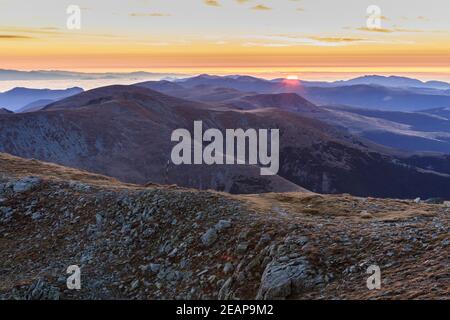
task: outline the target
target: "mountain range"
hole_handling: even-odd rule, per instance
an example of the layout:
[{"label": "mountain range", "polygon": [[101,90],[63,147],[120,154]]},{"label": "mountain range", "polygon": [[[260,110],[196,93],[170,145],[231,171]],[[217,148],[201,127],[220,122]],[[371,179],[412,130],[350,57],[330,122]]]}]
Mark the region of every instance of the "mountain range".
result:
[{"label": "mountain range", "polygon": [[[425,88],[389,86],[392,81],[369,80],[365,78],[333,83],[315,82],[282,79],[268,80],[247,76],[220,76],[200,75],[192,78],[182,79],[170,83],[152,82],[146,82],[138,84],[146,87],[159,86],[154,90],[159,90],[169,94],[191,98],[197,94],[185,92],[193,90],[198,91],[197,95],[204,95],[200,100],[204,100],[207,96],[202,93],[207,87],[236,90],[249,93],[264,93],[268,94],[279,93],[296,93],[316,104],[323,105],[341,105],[391,111],[416,111],[435,108],[448,108],[450,104],[450,97],[447,90],[430,88],[424,91]],[[412,78],[410,82],[416,82]],[[379,83],[385,83],[384,87]],[[174,87],[174,82],[178,87]]]},{"label": "mountain range", "polygon": [[36,106],[37,102],[41,102],[39,106],[48,102],[52,102],[58,100],[77,94],[83,91],[83,88],[75,87],[62,90],[38,89],[31,89],[18,87],[5,92],[0,93],[0,106],[1,106],[12,111],[28,111],[38,109]]},{"label": "mountain range", "polygon": [[[165,81],[152,81],[136,84],[143,87],[157,90],[166,94],[210,104],[220,108],[224,107],[243,110],[270,107],[274,107],[294,112],[307,117],[316,119],[338,127],[360,137],[385,146],[412,152],[441,152],[450,154],[450,125],[448,107],[443,107],[431,109],[426,109],[433,105],[436,97],[448,99],[450,96],[439,96],[427,94],[416,94],[404,89],[362,85],[356,85],[326,88],[318,87],[305,88],[296,80],[286,80],[274,84],[265,80],[249,77],[222,77],[206,75],[175,82]],[[368,108],[367,105],[377,105],[376,101],[383,100],[393,102],[414,100],[416,105],[412,107],[409,103],[399,104],[401,112],[393,108]],[[316,100],[321,100],[323,104],[316,105],[303,97],[317,96]],[[390,94],[396,98],[391,100],[382,98],[383,94]],[[327,101],[350,102],[351,107],[347,104],[336,103],[326,104]],[[419,107],[427,110],[415,111]],[[264,93],[273,91],[277,93]]]},{"label": "mountain range", "polygon": [[180,74],[168,73],[153,73],[141,71],[135,72],[118,72],[96,73],[75,72],[71,71],[46,70],[24,71],[14,70],[0,69],[0,81],[33,80],[61,80],[74,79],[78,80],[81,79],[85,80],[92,79],[110,79],[133,78],[137,80],[141,79],[171,77],[180,76]]},{"label": "mountain range", "polygon": [[[361,196],[394,197],[402,198],[429,197],[450,198],[450,173],[446,164],[450,160],[440,155],[411,153],[385,147],[358,136],[330,120],[337,114],[348,120],[362,111],[320,107],[294,93],[278,94],[259,93],[250,95],[235,88],[218,89],[211,85],[201,84],[186,86],[186,82],[154,82],[128,86],[109,86],[83,92],[50,104],[39,111],[4,115],[0,115],[0,151],[24,157],[48,161],[114,177],[122,181],[144,184],[149,182],[171,184],[202,189],[213,189],[235,193],[252,193],[308,190],[324,193],[349,193]],[[259,175],[258,167],[245,165],[222,166],[188,165],[175,166],[169,163],[172,144],[170,138],[171,132],[177,128],[185,128],[191,131],[194,120],[202,120],[206,128],[217,128],[221,130],[228,128],[278,128],[280,132],[280,170],[277,176],[265,177]],[[223,93],[214,102],[192,101],[166,94],[169,88],[179,96],[186,91],[211,100],[216,89]],[[147,88],[155,86],[164,93]],[[359,114],[360,119],[370,116]],[[236,79],[227,78],[230,84]],[[194,82],[205,79],[197,77]],[[256,89],[252,84],[247,88]]]}]

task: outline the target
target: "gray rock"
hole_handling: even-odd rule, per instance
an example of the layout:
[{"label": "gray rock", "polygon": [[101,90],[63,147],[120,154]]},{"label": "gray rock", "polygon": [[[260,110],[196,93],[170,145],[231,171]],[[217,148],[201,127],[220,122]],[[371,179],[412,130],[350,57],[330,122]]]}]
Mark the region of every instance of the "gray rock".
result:
[{"label": "gray rock", "polygon": [[96,224],[99,229],[102,226],[103,218],[101,214],[97,213],[95,217],[96,219]]},{"label": "gray rock", "polygon": [[218,238],[217,231],[213,228],[206,230],[205,234],[202,235],[201,240],[204,246],[211,246],[217,239]]},{"label": "gray rock", "polygon": [[91,187],[83,183],[76,181],[71,181],[69,184],[69,186],[73,188],[77,191],[83,192],[84,191],[88,191],[92,188]]},{"label": "gray rock", "polygon": [[196,220],[203,220],[204,218],[204,213],[202,212],[197,212],[196,216]]},{"label": "gray rock", "polygon": [[218,299],[221,300],[226,300],[230,299],[231,293],[231,287],[233,282],[233,278],[231,277],[227,279],[219,291],[218,295]]},{"label": "gray rock", "polygon": [[229,263],[226,263],[223,269],[223,272],[226,273],[232,272],[234,269],[233,264],[232,264],[228,262]]},{"label": "gray rock", "polygon": [[273,299],[284,299],[293,294],[299,293],[306,289],[313,287],[315,283],[315,277],[312,272],[308,262],[305,258],[300,257],[285,263],[281,263],[277,261],[273,261],[267,265],[261,279],[261,283],[256,298],[268,300]]},{"label": "gray rock", "polygon": [[42,218],[42,214],[40,212],[37,212],[33,213],[31,217],[33,221],[34,220],[35,221],[40,219]]},{"label": "gray rock", "polygon": [[302,246],[306,244],[307,242],[308,244],[309,238],[306,236],[300,236],[297,241],[298,244]]},{"label": "gray rock", "polygon": [[6,221],[10,219],[12,217],[13,213],[13,209],[8,207],[2,207],[4,208],[0,208],[0,220]]},{"label": "gray rock", "polygon": [[223,231],[221,230],[227,229],[231,227],[231,221],[227,220],[220,220],[215,226],[214,228],[218,231]]},{"label": "gray rock", "polygon": [[7,188],[6,184],[2,183],[0,183],[0,195],[2,195],[6,193]]},{"label": "gray rock", "polygon": [[440,198],[430,198],[424,201],[426,202],[424,203],[429,204],[442,204],[444,203],[444,199]]},{"label": "gray rock", "polygon": [[37,187],[43,181],[39,178],[37,177],[26,177],[21,179],[14,183],[13,188],[14,193],[21,193],[29,191]]},{"label": "gray rock", "polygon": [[248,244],[247,242],[243,242],[238,244],[236,249],[237,253],[242,254],[246,252],[248,248]]},{"label": "gray rock", "polygon": [[268,234],[262,234],[260,239],[259,242],[261,244],[265,244],[271,241],[271,236]]},{"label": "gray rock", "polygon": [[131,290],[134,290],[138,288],[140,283],[139,284],[139,280],[137,279],[133,281],[131,285]]}]

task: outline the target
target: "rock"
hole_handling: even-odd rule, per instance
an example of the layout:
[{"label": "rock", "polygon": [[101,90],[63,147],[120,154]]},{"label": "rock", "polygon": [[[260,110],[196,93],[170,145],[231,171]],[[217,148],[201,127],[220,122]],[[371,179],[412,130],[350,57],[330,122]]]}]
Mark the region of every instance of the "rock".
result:
[{"label": "rock", "polygon": [[228,262],[229,263],[226,263],[223,269],[224,274],[225,273],[229,273],[233,271],[234,269],[233,264],[232,264]]},{"label": "rock", "polygon": [[301,246],[305,245],[307,242],[308,244],[309,238],[306,236],[300,236],[297,241],[297,243]]},{"label": "rock", "polygon": [[48,283],[43,279],[37,279],[37,281],[32,284],[28,289],[28,292],[25,297],[20,297],[21,299],[34,300],[59,300],[60,298],[60,292],[58,288],[53,286]]},{"label": "rock", "polygon": [[216,241],[218,237],[217,232],[214,228],[211,228],[206,231],[201,238],[202,243],[206,246],[210,246]]},{"label": "rock", "polygon": [[231,287],[233,282],[233,278],[231,277],[227,279],[219,291],[218,295],[218,299],[221,300],[226,300],[230,299],[231,293]]},{"label": "rock", "polygon": [[246,242],[241,242],[243,243],[239,243],[236,250],[238,254],[242,254],[246,252],[248,248],[248,243]]},{"label": "rock", "polygon": [[5,194],[7,189],[6,184],[2,183],[0,183],[0,195],[1,195]]},{"label": "rock", "polygon": [[414,202],[418,204],[419,202],[420,204],[421,198],[419,197],[415,199],[414,198]]},{"label": "rock", "polygon": [[26,177],[21,179],[14,183],[13,188],[14,193],[21,193],[29,191],[37,187],[42,181],[40,178],[36,177]]},{"label": "rock", "polygon": [[0,208],[0,220],[6,221],[10,219],[12,217],[13,213],[14,212],[12,208],[6,207],[2,207],[4,208]]},{"label": "rock", "polygon": [[447,208],[450,208],[450,201],[445,201],[444,204]]},{"label": "rock", "polygon": [[306,259],[302,257],[297,258],[285,263],[281,263],[277,261],[273,261],[268,264],[262,276],[260,287],[258,291],[256,299],[263,299],[267,300],[274,299],[285,299],[291,295],[300,293],[304,290],[314,286],[316,278],[311,271],[309,264]]},{"label": "rock", "polygon": [[150,271],[154,273],[158,273],[161,268],[161,266],[162,265],[158,264],[151,263],[149,266]]},{"label": "rock", "polygon": [[96,224],[99,229],[102,225],[103,219],[102,214],[101,216],[98,212],[95,217],[96,219]]},{"label": "rock", "polygon": [[140,283],[139,284],[139,280],[137,279],[133,281],[131,285],[131,290],[134,290],[138,288]]},{"label": "rock", "polygon": [[204,218],[204,213],[200,211],[201,212],[197,212],[196,217],[195,219],[200,221],[201,220],[205,219]]},{"label": "rock", "polygon": [[37,212],[33,213],[31,217],[33,221],[41,219],[42,215],[40,212]]},{"label": "rock", "polygon": [[47,298],[49,300],[59,300],[60,298],[60,292],[58,288],[52,286],[48,289]]},{"label": "rock", "polygon": [[231,227],[231,221],[227,220],[220,220],[215,226],[214,228],[219,232],[225,229],[227,229]]},{"label": "rock", "polygon": [[71,181],[69,184],[69,186],[77,191],[83,192],[88,191],[92,188],[90,186],[80,182],[76,181]]},{"label": "rock", "polygon": [[160,246],[159,251],[161,253],[169,254],[173,249],[172,244],[169,240],[164,243],[164,244]]},{"label": "rock", "polygon": [[430,198],[424,201],[427,204],[442,204],[444,203],[444,199],[440,198]]},{"label": "rock", "polygon": [[271,241],[271,236],[268,234],[262,234],[260,239],[259,241],[260,245],[261,243],[262,245],[267,243]]},{"label": "rock", "polygon": [[365,219],[369,219],[373,217],[372,214],[370,214],[367,210],[363,210],[362,212],[361,210],[360,216],[361,214],[361,218]]},{"label": "rock", "polygon": [[243,231],[238,235],[238,239],[241,240],[245,240],[247,238],[248,234],[248,233],[247,231]]}]

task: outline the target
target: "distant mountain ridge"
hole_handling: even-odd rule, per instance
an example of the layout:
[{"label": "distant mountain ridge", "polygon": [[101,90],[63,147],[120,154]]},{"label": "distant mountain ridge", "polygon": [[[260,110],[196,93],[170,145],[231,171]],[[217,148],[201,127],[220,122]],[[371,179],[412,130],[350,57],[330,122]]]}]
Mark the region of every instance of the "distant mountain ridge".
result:
[{"label": "distant mountain ridge", "polygon": [[388,87],[411,87],[441,89],[450,89],[450,83],[445,82],[441,81],[426,81],[426,82],[416,79],[407,77],[391,76],[367,75],[348,80],[343,80],[332,82],[333,85],[341,86],[342,85],[352,85],[359,84],[374,85],[378,85]]},{"label": "distant mountain ridge", "polygon": [[[267,80],[249,76],[220,76],[200,75],[191,78],[181,79],[174,82],[178,86],[175,92],[167,83],[159,89],[167,94],[172,95],[185,91],[190,99],[203,101],[203,89],[208,87],[210,91],[214,88],[226,88],[248,93],[259,94],[296,93],[315,104],[324,105],[343,105],[381,110],[400,111],[416,111],[426,109],[450,107],[450,96],[446,90],[428,88],[389,86],[383,86],[378,84],[385,80],[389,83],[397,84],[401,82],[418,84],[419,80],[397,77],[385,77],[373,76],[358,78],[353,80],[334,83],[312,82],[308,81],[283,79]],[[154,86],[155,90],[157,85],[154,81],[152,84],[143,82],[136,85],[145,86]]]},{"label": "distant mountain ridge", "polygon": [[[171,95],[214,105],[220,108],[228,108],[246,110],[261,108],[275,108],[297,113],[301,115],[320,120],[382,145],[397,149],[415,152],[422,151],[450,153],[450,112],[444,107],[431,109],[426,107],[450,104],[450,96],[420,93],[406,89],[363,84],[337,87],[306,87],[302,81],[281,79],[271,81],[245,76],[217,76],[201,75],[196,77],[173,82],[165,81],[153,81],[135,84],[139,86],[150,88]],[[242,89],[256,90],[251,92]]]},{"label": "distant mountain ridge", "polygon": [[43,89],[33,89],[27,88],[17,87],[11,90],[1,93],[0,94],[0,105],[12,111],[16,111],[30,104],[40,100],[50,100],[54,101],[59,100],[85,91],[81,88],[77,87],[59,90]]},{"label": "distant mountain ridge", "polygon": [[145,79],[153,77],[169,77],[182,76],[182,74],[168,73],[154,73],[141,71],[133,72],[117,72],[95,73],[76,72],[70,71],[48,70],[22,71],[18,70],[12,70],[0,69],[0,81],[27,80],[47,80],[90,79],[113,79],[128,78]]}]

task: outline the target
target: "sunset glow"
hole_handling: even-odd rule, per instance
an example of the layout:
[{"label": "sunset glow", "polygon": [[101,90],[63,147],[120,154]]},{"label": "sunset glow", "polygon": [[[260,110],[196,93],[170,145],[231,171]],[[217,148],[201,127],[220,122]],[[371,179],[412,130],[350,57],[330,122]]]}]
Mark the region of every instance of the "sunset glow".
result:
[{"label": "sunset glow", "polygon": [[[369,2],[348,0],[340,2],[329,2],[325,11],[323,5],[311,0],[297,1],[266,1],[259,7],[245,1],[216,1],[217,5],[208,5],[198,0],[174,1],[131,1],[125,5],[122,1],[79,1],[81,12],[81,29],[69,30],[66,25],[68,3],[45,0],[31,8],[24,2],[7,0],[0,3],[0,69],[34,70],[113,71],[163,71],[189,73],[212,73],[223,74],[244,73],[267,77],[282,77],[296,79],[300,73],[302,79],[317,79],[342,78],[363,74],[395,74],[437,79],[450,80],[450,44],[449,40],[450,22],[444,0],[418,1],[413,5],[405,0],[395,2],[383,0],[377,1],[383,13],[382,28],[374,31],[366,28],[366,8]],[[232,16],[233,24],[229,23]]]}]

